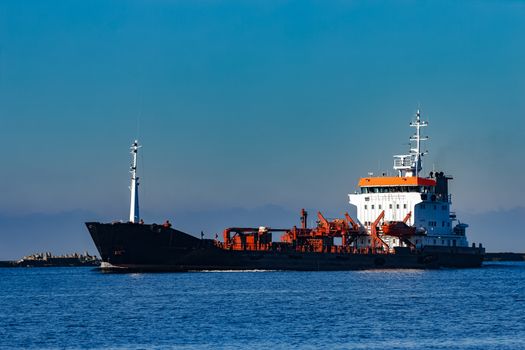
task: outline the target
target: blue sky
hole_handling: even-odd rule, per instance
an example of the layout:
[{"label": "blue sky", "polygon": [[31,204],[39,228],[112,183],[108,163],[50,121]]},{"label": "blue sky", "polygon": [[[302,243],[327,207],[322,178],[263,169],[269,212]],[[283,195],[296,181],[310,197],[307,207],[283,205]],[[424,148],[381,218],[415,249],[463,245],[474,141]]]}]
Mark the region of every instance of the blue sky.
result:
[{"label": "blue sky", "polygon": [[[359,177],[372,172],[391,171],[392,156],[406,151],[409,134],[408,122],[418,105],[430,123],[425,172],[435,167],[455,176],[453,187],[455,209],[475,220],[497,212],[503,223],[521,217],[525,192],[519,183],[525,170],[522,152],[525,147],[525,2],[519,1],[151,1],[0,1],[0,135],[3,145],[0,190],[0,218],[12,224],[0,224],[0,258],[36,248],[28,231],[46,233],[38,224],[45,216],[66,223],[52,233],[57,236],[56,249],[95,249],[83,240],[88,233],[75,220],[126,218],[128,207],[128,146],[136,136],[144,144],[141,160],[142,171],[141,202],[146,221],[173,218],[184,229],[213,231],[223,228],[207,223],[206,216],[222,215],[220,224],[235,225],[246,217],[257,218],[245,211],[259,213],[261,225],[304,207],[338,216],[348,209],[346,193],[353,191]],[[525,250],[525,238],[513,230],[502,237],[482,236],[489,248]],[[486,228],[471,221],[471,239]],[[60,237],[67,237],[72,243],[60,247]],[[15,230],[18,220],[28,227],[24,230]]]}]

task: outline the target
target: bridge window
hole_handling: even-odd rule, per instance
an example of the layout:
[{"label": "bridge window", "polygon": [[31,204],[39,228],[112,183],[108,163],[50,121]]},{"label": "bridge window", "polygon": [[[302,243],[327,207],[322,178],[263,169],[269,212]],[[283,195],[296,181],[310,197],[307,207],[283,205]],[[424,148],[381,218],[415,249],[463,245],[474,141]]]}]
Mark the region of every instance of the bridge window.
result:
[{"label": "bridge window", "polygon": [[389,209],[392,209],[392,204],[389,204]]},{"label": "bridge window", "polygon": [[365,203],[364,207],[365,211],[367,209],[367,205]]},{"label": "bridge window", "polygon": [[407,204],[404,204],[403,207],[405,209],[407,209]]},{"label": "bridge window", "polygon": [[378,205],[378,209],[382,209],[381,205]]},{"label": "bridge window", "polygon": [[399,209],[399,204],[398,205],[397,203],[396,208]]},{"label": "bridge window", "polygon": [[371,208],[372,209],[374,209],[374,205],[372,203]]}]

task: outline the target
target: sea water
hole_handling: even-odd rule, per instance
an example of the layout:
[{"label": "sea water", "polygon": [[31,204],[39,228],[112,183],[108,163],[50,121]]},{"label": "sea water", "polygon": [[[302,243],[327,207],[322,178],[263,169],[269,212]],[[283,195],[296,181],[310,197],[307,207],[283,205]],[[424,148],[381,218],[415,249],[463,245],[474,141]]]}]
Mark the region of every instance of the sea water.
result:
[{"label": "sea water", "polygon": [[43,349],[51,348],[78,349],[104,348],[123,349],[286,349],[290,348],[325,349],[525,349],[525,263],[500,262],[486,264],[480,269],[402,270],[332,272],[205,272],[150,274],[106,274],[90,268],[0,268],[0,348]]}]

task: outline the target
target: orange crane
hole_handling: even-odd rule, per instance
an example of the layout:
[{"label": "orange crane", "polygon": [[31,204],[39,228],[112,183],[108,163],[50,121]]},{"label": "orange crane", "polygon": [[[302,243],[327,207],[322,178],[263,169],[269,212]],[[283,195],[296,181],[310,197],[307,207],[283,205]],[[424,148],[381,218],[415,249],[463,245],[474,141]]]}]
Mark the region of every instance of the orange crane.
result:
[{"label": "orange crane", "polygon": [[411,210],[410,213],[409,211],[403,220],[404,223],[407,223],[411,216]]},{"label": "orange crane", "polygon": [[345,217],[350,226],[352,227],[354,231],[359,231],[360,227],[361,228],[351,217],[347,212],[344,213]]},{"label": "orange crane", "polygon": [[380,246],[384,247],[388,251],[389,247],[387,243],[382,240],[379,236],[377,230],[379,223],[384,217],[385,215],[385,211],[383,210],[376,220],[372,223],[371,230],[372,242],[372,249],[374,250]]}]

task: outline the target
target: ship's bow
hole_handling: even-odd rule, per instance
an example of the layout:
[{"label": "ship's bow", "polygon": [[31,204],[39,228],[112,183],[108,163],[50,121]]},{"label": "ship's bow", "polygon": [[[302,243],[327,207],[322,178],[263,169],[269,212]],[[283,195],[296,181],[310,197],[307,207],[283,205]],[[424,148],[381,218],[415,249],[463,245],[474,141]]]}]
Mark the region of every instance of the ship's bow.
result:
[{"label": "ship's bow", "polygon": [[188,253],[202,246],[202,241],[196,237],[174,229],[160,225],[151,225],[131,223],[109,223],[87,222],[86,226],[92,238],[105,266],[122,267],[133,269],[158,269],[169,266],[173,267],[181,264]]}]

